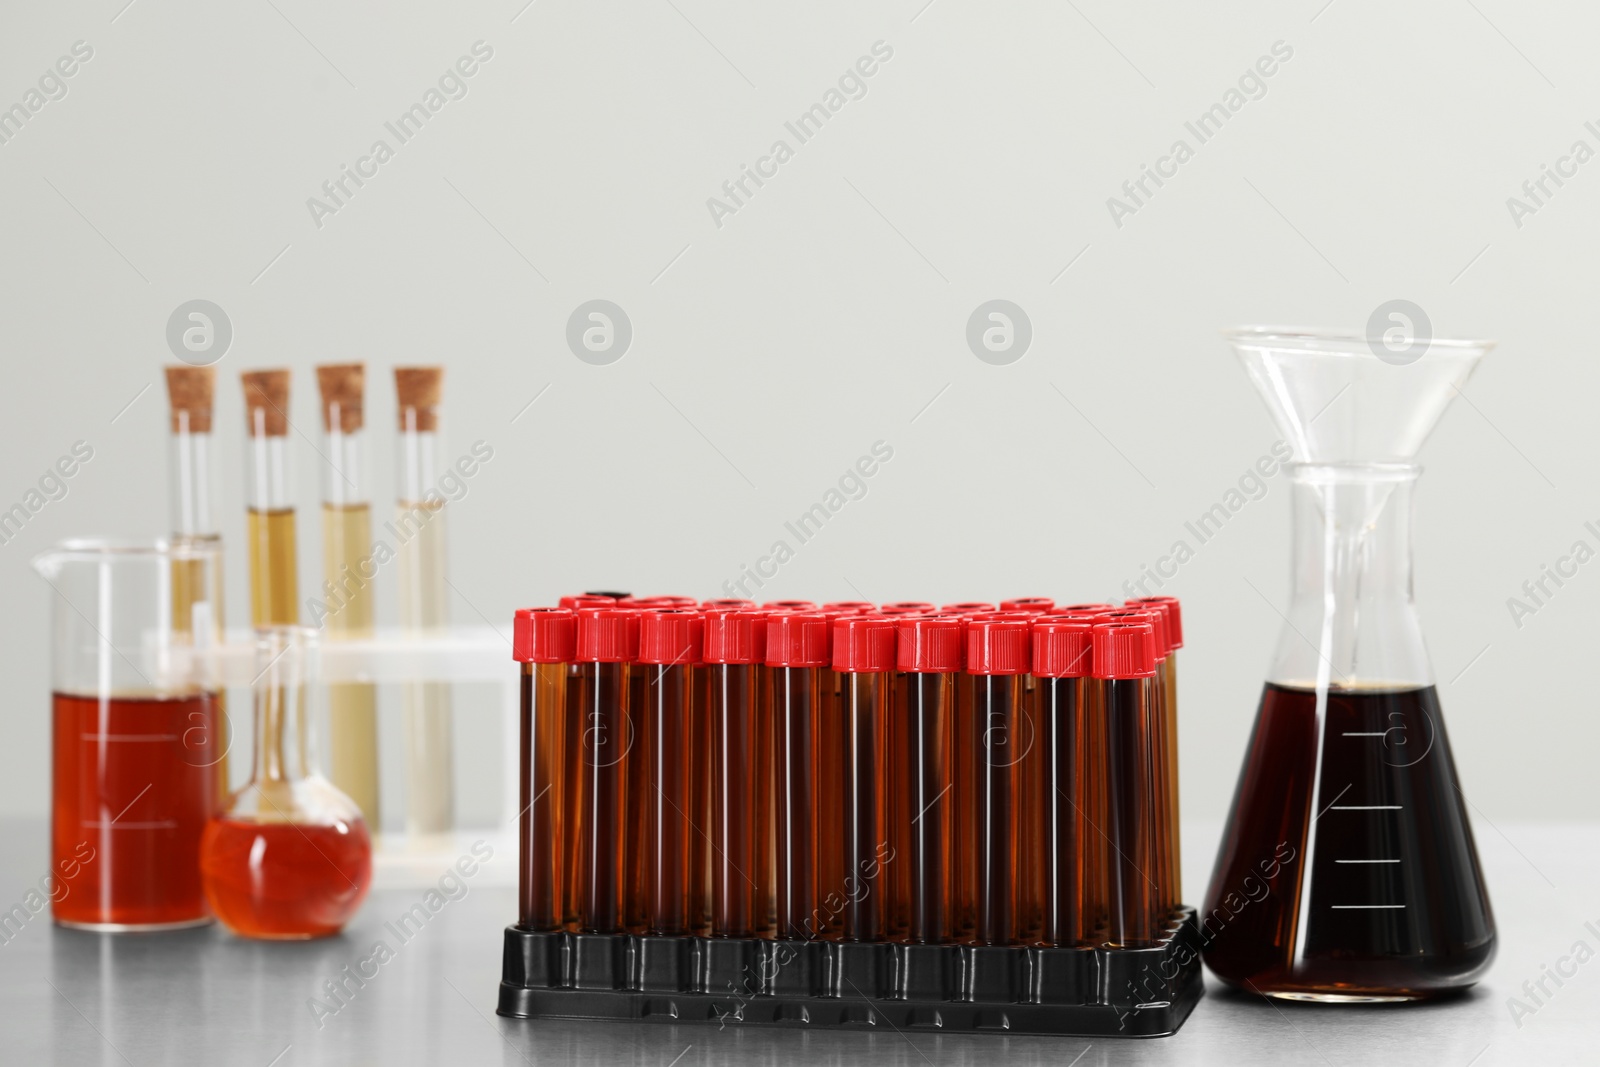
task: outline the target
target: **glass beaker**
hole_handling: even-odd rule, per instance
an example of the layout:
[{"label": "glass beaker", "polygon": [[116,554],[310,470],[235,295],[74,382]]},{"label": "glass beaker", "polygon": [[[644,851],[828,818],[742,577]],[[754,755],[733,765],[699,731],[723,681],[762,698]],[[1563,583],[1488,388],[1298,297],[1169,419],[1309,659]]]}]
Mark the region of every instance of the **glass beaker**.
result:
[{"label": "glass beaker", "polygon": [[1234,330],[1229,337],[1292,447],[1293,547],[1290,607],[1266,684],[1201,919],[1207,965],[1224,980],[1249,990],[1286,999],[1338,1002],[1424,999],[1466,987],[1482,976],[1495,951],[1494,925],[1413,599],[1410,522],[1417,450],[1492,342],[1431,340],[1420,358],[1401,364],[1378,355],[1384,340],[1354,335],[1257,329]]},{"label": "glass beaker", "polygon": [[218,919],[240,936],[279,940],[307,939],[337,933],[358,910],[371,881],[371,839],[358,806],[320,773],[318,755],[324,737],[312,704],[319,694],[316,630],[286,626],[259,629],[256,634],[254,761],[251,779],[232,797],[226,811],[209,821],[201,843],[200,863],[205,893]]},{"label": "glass beaker", "polygon": [[189,539],[171,542],[67,541],[33,559],[33,567],[52,586],[52,915],[63,926],[110,931],[172,929],[211,921],[200,885],[198,858],[201,833],[221,801],[218,765],[227,751],[227,733],[213,658],[203,653],[220,642],[221,557],[216,543]]}]

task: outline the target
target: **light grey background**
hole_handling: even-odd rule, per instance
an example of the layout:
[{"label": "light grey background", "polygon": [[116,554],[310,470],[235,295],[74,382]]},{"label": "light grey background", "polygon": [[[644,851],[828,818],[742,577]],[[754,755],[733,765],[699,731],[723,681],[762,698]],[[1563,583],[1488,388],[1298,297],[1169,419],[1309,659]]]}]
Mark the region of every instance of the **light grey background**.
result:
[{"label": "light grey background", "polygon": [[[513,608],[591,587],[713,596],[880,439],[894,458],[759,594],[762,598],[1112,598],[1274,443],[1269,418],[1217,329],[1246,321],[1359,327],[1382,301],[1415,300],[1442,334],[1501,339],[1427,447],[1418,502],[1417,589],[1463,783],[1486,820],[1595,819],[1593,655],[1600,563],[1591,563],[1518,630],[1505,602],[1597,520],[1591,341],[1600,161],[1590,162],[1519,228],[1505,202],[1600,120],[1599,13],[1579,4],[1308,2],[1226,4],[736,3],[688,0],[345,4],[110,1],[9,7],[0,19],[0,105],[9,105],[79,39],[95,53],[0,152],[0,435],[0,510],[18,501],[53,460],[84,438],[96,458],[0,552],[0,667],[7,686],[0,814],[41,815],[47,808],[47,591],[26,560],[65,535],[161,533],[166,527],[164,324],[180,302],[205,297],[228,310],[236,336],[219,369],[218,435],[235,620],[243,619],[240,369],[280,364],[295,368],[294,422],[315,440],[314,362],[368,360],[376,499],[391,496],[392,364],[444,362],[451,454],[482,438],[496,453],[449,514],[456,620],[506,622]],[[1167,587],[1186,601],[1182,735],[1184,812],[1212,820],[1225,814],[1286,593],[1288,492],[1276,478]],[[494,58],[320,230],[305,202],[357,157],[479,39]],[[753,162],[877,40],[894,50],[866,87],[719,229],[705,202]],[[1279,40],[1294,57],[1134,215],[1114,225],[1105,201],[1161,154]],[[566,318],[589,299],[614,300],[632,318],[633,347],[613,366],[588,366],[565,348]],[[1031,316],[1033,347],[1009,367],[981,363],[964,340],[968,315],[991,299],[1013,300]],[[304,590],[318,582],[317,454],[296,437]],[[462,766],[497,775],[496,730],[464,726]],[[393,587],[381,586],[380,618],[393,621]]]}]

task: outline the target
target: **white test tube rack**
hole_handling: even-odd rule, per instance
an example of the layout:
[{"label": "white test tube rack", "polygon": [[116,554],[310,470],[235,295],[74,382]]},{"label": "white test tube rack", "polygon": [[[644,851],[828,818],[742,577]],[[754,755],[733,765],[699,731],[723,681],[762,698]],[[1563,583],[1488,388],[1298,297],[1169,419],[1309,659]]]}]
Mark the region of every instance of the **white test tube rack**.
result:
[{"label": "white test tube rack", "polygon": [[[377,684],[420,682],[495,684],[500,686],[502,797],[496,825],[457,827],[454,833],[412,842],[404,832],[382,833],[375,838],[373,888],[409,888],[431,886],[479,840],[488,841],[494,854],[474,884],[514,885],[516,881],[517,828],[520,800],[520,671],[511,657],[510,639],[490,626],[452,627],[436,636],[419,636],[394,628],[379,628],[370,639],[320,640],[318,686],[348,681]],[[238,745],[238,738],[249,739],[253,706],[249,693],[257,672],[255,645],[250,631],[236,629],[215,652],[213,678],[231,691],[228,704],[238,758],[249,757],[249,744]],[[398,708],[391,714],[380,705],[380,730],[398,728]]]}]

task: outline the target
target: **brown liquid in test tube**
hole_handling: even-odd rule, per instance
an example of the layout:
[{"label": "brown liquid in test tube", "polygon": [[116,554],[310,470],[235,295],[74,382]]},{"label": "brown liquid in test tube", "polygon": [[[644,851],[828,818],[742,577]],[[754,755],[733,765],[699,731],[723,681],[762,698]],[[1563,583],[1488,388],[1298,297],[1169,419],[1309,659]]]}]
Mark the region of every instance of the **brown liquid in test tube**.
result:
[{"label": "brown liquid in test tube", "polygon": [[704,650],[710,759],[710,937],[750,937],[765,934],[770,909],[763,874],[767,864],[759,846],[765,841],[759,827],[769,818],[760,777],[762,762],[759,751],[757,644],[756,628],[764,622],[763,614],[739,611],[707,613]]},{"label": "brown liquid in test tube", "polygon": [[610,608],[583,608],[578,611],[577,672],[577,719],[568,726],[569,767],[576,764],[575,809],[570,829],[575,853],[571,875],[575,928],[588,933],[622,933],[625,888],[629,883],[624,849],[629,755],[636,741],[631,725],[630,676],[637,653],[639,612]]},{"label": "brown liquid in test tube", "polygon": [[1044,876],[1042,939],[1048,945],[1086,947],[1101,944],[1105,932],[1108,846],[1103,829],[1092,813],[1102,809],[1107,772],[1104,723],[1098,719],[1101,710],[1092,700],[1092,620],[1044,616],[1034,620],[1032,661],[1041,762],[1041,787],[1037,795],[1042,819],[1040,847]]},{"label": "brown liquid in test tube", "polygon": [[[824,774],[828,753],[822,742],[827,726],[838,717],[832,699],[828,617],[821,613],[776,614],[766,621],[765,657],[770,681],[774,746],[774,784],[776,937],[787,939],[808,939],[836,936],[842,925],[842,864],[837,861],[843,828],[832,821],[838,802],[840,776],[838,761]],[[825,790],[833,790],[833,804],[824,802]],[[839,733],[835,722],[829,737]]]},{"label": "brown liquid in test tube", "polygon": [[846,898],[842,936],[851,941],[883,941],[888,931],[889,870],[899,858],[890,843],[890,727],[897,636],[894,619],[880,616],[849,615],[837,618],[832,624],[833,668],[840,676],[845,730],[844,863],[846,874]]},{"label": "brown liquid in test tube", "polygon": [[[573,884],[580,851],[576,830],[579,809],[578,786],[582,779],[580,738],[584,719],[581,688],[579,684],[582,667],[575,659],[568,666],[566,693],[567,726],[565,732],[562,809],[565,832],[562,847],[564,852],[563,867],[568,884],[564,896],[567,912],[563,923],[568,929],[577,930],[577,900]],[[576,613],[584,607],[602,608],[618,606],[617,596],[603,593],[587,593],[561,597],[557,606]]]},{"label": "brown liquid in test tube", "polygon": [[1122,609],[1105,613],[1101,619],[1121,623],[1146,622],[1152,626],[1155,663],[1147,738],[1150,750],[1153,834],[1156,853],[1155,878],[1158,889],[1156,904],[1159,912],[1171,911],[1179,902],[1175,895],[1176,829],[1172,824],[1171,781],[1166,723],[1169,700],[1166,685],[1165,661],[1167,653],[1166,613],[1158,607],[1146,609]]},{"label": "brown liquid in test tube", "polygon": [[643,793],[644,826],[638,864],[644,889],[644,932],[654,935],[681,935],[690,932],[693,882],[689,861],[691,836],[699,836],[701,828],[691,823],[691,767],[694,679],[702,654],[702,616],[692,609],[647,610],[640,615],[640,646],[637,670],[645,679],[643,705],[634,712],[640,742],[632,755],[633,785]]},{"label": "brown liquid in test tube", "polygon": [[1029,620],[1025,615],[974,616],[967,625],[966,675],[972,690],[970,715],[957,731],[962,760],[969,766],[970,795],[965,800],[971,819],[970,895],[973,909],[972,943],[983,945],[1008,945],[1025,938],[1028,916],[1037,909],[1037,897],[1029,881],[1019,846],[1019,803],[1035,736],[1022,696],[1030,655]]},{"label": "brown liquid in test tube", "polygon": [[545,932],[564,928],[567,914],[563,814],[562,806],[568,669],[576,650],[576,617],[566,609],[526,609],[516,612],[514,627],[514,658],[522,664],[520,757],[521,809],[519,820],[519,926]]},{"label": "brown liquid in test tube", "polygon": [[1165,612],[1168,653],[1160,664],[1162,680],[1164,730],[1167,755],[1167,799],[1171,862],[1170,871],[1170,895],[1174,906],[1182,902],[1181,855],[1178,737],[1178,701],[1176,651],[1183,647],[1182,612],[1180,603],[1176,597],[1146,597],[1128,601],[1128,607],[1144,610],[1158,609]]},{"label": "brown liquid in test tube", "polygon": [[1147,623],[1125,624],[1103,621],[1094,626],[1094,675],[1101,690],[1108,721],[1109,795],[1107,831],[1114,849],[1109,864],[1109,919],[1106,943],[1113,947],[1146,947],[1156,942],[1160,887],[1155,879],[1158,850],[1152,813],[1157,803],[1149,733],[1153,721],[1154,681],[1156,670],[1153,628]]},{"label": "brown liquid in test tube", "polygon": [[893,719],[891,750],[895,764],[891,774],[891,846],[895,855],[889,866],[889,925],[891,934],[919,944],[941,944],[950,941],[954,883],[954,821],[955,695],[963,660],[964,623],[957,617],[908,617],[897,619],[898,702]]}]

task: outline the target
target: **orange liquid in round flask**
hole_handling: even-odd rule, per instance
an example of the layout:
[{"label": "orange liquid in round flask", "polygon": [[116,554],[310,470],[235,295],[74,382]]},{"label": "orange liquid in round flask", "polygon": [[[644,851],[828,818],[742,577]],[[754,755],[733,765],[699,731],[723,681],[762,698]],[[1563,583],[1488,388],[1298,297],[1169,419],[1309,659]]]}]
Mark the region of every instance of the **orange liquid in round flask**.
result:
[{"label": "orange liquid in round flask", "polygon": [[207,899],[217,919],[239,936],[292,941],[335,934],[353,917],[367,894],[371,879],[371,837],[357,805],[319,773],[316,761],[317,737],[309,711],[315,655],[312,631],[282,626],[259,632],[257,655],[259,677],[255,683],[256,753],[252,778],[233,798],[226,812],[211,819],[202,836],[200,851],[201,878]]}]

